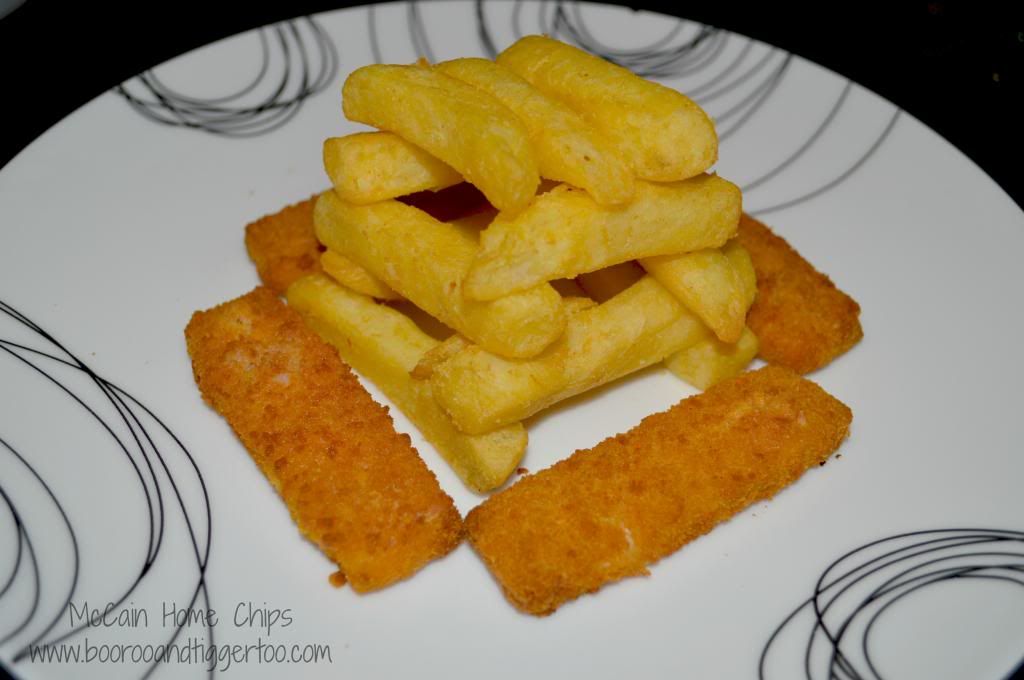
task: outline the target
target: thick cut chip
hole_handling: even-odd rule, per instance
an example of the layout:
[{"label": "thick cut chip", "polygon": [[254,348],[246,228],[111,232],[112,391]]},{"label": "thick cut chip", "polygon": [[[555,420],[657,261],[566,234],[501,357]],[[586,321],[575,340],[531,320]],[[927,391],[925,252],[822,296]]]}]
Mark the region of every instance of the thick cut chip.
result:
[{"label": "thick cut chip", "polygon": [[700,249],[720,247],[735,234],[741,210],[741,194],[735,185],[714,175],[704,175],[670,185],[638,182],[635,201],[618,208],[602,207],[583,191],[564,185],[538,197],[525,211],[515,216],[500,214],[481,235],[480,251],[466,281],[466,294],[474,299],[488,300],[529,288],[553,279],[571,277],[629,260],[659,255],[672,255]]},{"label": "thick cut chip", "polygon": [[701,319],[724,343],[735,343],[743,333],[747,312],[756,296],[756,279],[750,257],[736,239],[732,239],[719,249],[706,249],[689,253],[645,258],[640,261],[641,265]]},{"label": "thick cut chip", "polygon": [[248,254],[254,263],[262,283],[281,296],[293,281],[303,276],[320,270],[320,254],[322,249],[316,238],[312,225],[313,211],[317,195],[309,199],[286,207],[276,213],[265,216],[247,225],[245,231],[245,242]]},{"label": "thick cut chip", "polygon": [[462,58],[438,64],[435,68],[486,92],[502,102],[522,121],[530,135],[541,176],[583,188],[601,205],[617,205],[630,201],[634,191],[634,179],[631,168],[618,153],[613,144],[568,106],[542,93],[518,75],[485,58]]},{"label": "thick cut chip", "polygon": [[739,227],[739,241],[750,255],[757,278],[757,297],[748,314],[747,322],[760,341],[760,355],[765,361],[782,365],[801,373],[807,373],[822,367],[854,346],[864,335],[859,319],[860,308],[856,301],[835,286],[827,276],[819,272],[783,239],[756,220],[744,214]]},{"label": "thick cut chip", "polygon": [[481,190],[491,203],[500,210],[514,212],[523,209],[535,194],[539,181],[537,164],[525,127],[511,111],[491,96],[429,67],[378,64],[359,68],[348,77],[343,87],[343,109],[347,118],[394,133],[444,162]]},{"label": "thick cut chip", "polygon": [[[724,343],[709,331],[693,343],[666,358],[664,363],[675,375],[698,389],[705,389],[715,383],[739,373],[748,366],[757,353],[758,345],[756,336],[745,327],[736,343]],[[617,294],[644,276],[644,269],[632,261],[583,275],[577,279],[586,292],[597,301],[604,301]],[[750,271],[750,278],[742,285],[752,290],[756,284]]]},{"label": "thick cut chip", "polygon": [[[247,250],[256,267],[262,283],[282,296],[290,284],[302,276],[320,271],[327,258],[335,265],[331,275],[348,276],[341,282],[359,292],[383,299],[391,299],[380,286],[386,285],[378,280],[376,284],[368,283],[369,272],[350,260],[344,264],[340,263],[337,252],[328,256],[316,236],[313,221],[313,211],[318,195],[290,206],[247,225],[245,239]],[[436,191],[426,191],[400,197],[400,201],[421,209],[440,221],[452,221],[479,231],[487,226],[496,213],[483,196],[470,184],[463,182],[454,186]],[[392,290],[389,295],[401,298]]]},{"label": "thick cut chip", "polygon": [[314,215],[317,237],[329,248],[348,256],[407,299],[448,326],[489,350],[504,356],[526,357],[538,354],[561,334],[565,326],[565,314],[559,294],[547,283],[488,302],[470,301],[463,296],[462,282],[477,252],[477,231],[461,225],[438,222],[422,211],[395,201],[385,201],[367,206],[357,206],[344,202],[332,192],[327,192],[318,201]]},{"label": "thick cut chip", "polygon": [[565,334],[551,347],[536,358],[525,360],[505,359],[471,344],[433,368],[430,380],[437,400],[452,417],[459,429],[466,432],[484,432],[507,423],[519,421],[553,404],[663,360],[671,354],[708,335],[707,329],[662,286],[648,276],[602,305],[581,309],[570,317]]},{"label": "thick cut chip", "polygon": [[723,247],[723,251],[730,262],[734,272],[740,279],[740,288],[742,297],[746,300],[747,312],[757,296],[757,278],[752,259],[738,237],[729,241]]},{"label": "thick cut chip", "polygon": [[376,278],[365,269],[347,257],[331,250],[327,250],[321,256],[321,266],[324,272],[331,276],[337,282],[356,292],[378,299],[387,300],[397,300],[403,298],[383,282]]},{"label": "thick cut chip", "polygon": [[725,343],[710,333],[704,338],[666,358],[664,363],[675,375],[691,385],[702,390],[742,372],[758,353],[758,339],[749,328],[744,328],[739,339],[734,343]]},{"label": "thick cut chip", "polygon": [[457,510],[405,436],[396,432],[386,408],[376,403],[334,351],[267,288],[259,288],[249,294],[193,316],[185,332],[196,381],[205,400],[225,418],[284,501],[301,532],[338,565],[355,590],[362,592],[378,589],[410,576],[430,561],[450,552],[461,541],[462,523]]},{"label": "thick cut chip", "polygon": [[324,167],[335,189],[344,200],[357,204],[365,204],[427,190],[436,190],[463,182],[460,174],[433,156],[396,135],[385,132],[365,132],[325,140],[323,148]]},{"label": "thick cut chip", "polygon": [[[436,347],[424,354],[416,366],[410,373],[415,379],[429,379],[433,374],[434,368],[444,363],[472,344],[462,336],[456,334],[448,337]],[[562,299],[567,314],[570,318],[577,313],[596,306],[597,302],[586,296],[569,296]]]},{"label": "thick cut chip", "polygon": [[424,355],[439,345],[438,341],[425,334],[408,318],[394,309],[339,286],[321,274],[297,280],[288,290],[289,304],[298,310],[308,324],[336,348],[341,357],[388,396],[438,451],[468,487],[477,492],[484,492],[500,486],[517,466],[527,446],[527,435],[523,425],[516,423],[476,436],[460,433],[434,400],[429,382],[413,379],[409,374]]},{"label": "thick cut chip", "polygon": [[566,602],[628,576],[647,575],[648,567],[752,504],[771,497],[828,458],[847,436],[852,418],[851,410],[818,386],[781,367],[767,367],[721,383],[662,412],[645,418],[639,425],[534,475],[529,475],[472,510],[466,520],[469,539],[514,606],[533,615],[548,615]]},{"label": "thick cut chip", "polygon": [[467,347],[471,345],[470,341],[466,340],[462,335],[454,334],[441,342],[422,356],[417,364],[410,372],[411,377],[420,380],[429,379],[433,373],[434,368],[443,363]]},{"label": "thick cut chip", "polygon": [[525,36],[498,55],[497,62],[522,77],[544,93],[563,102],[574,109],[609,138],[640,178],[655,181],[678,181],[700,174],[712,166],[717,158],[717,137],[713,122],[698,105],[677,91],[638,76],[627,70],[572,46],[544,36]]}]

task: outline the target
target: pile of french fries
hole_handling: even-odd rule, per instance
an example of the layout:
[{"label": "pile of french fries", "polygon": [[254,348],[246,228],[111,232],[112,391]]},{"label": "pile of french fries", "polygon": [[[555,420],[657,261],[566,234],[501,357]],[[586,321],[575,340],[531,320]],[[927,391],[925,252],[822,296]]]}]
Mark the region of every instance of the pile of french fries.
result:
[{"label": "pile of french fries", "polygon": [[[288,290],[288,301],[359,372],[377,385],[415,424],[471,489],[481,492],[499,487],[518,465],[528,442],[523,420],[560,401],[659,362],[698,389],[740,372],[757,354],[757,339],[744,322],[757,289],[751,259],[735,239],[741,212],[741,193],[735,185],[707,171],[717,159],[717,137],[711,119],[686,96],[552,38],[528,35],[494,59],[466,58],[437,64],[371,65],[354,71],[342,87],[344,115],[379,130],[326,140],[323,163],[334,188],[318,197],[314,217],[324,272],[297,281]],[[464,182],[473,184],[494,209],[444,223],[399,198],[418,192],[440,190]],[[451,329],[449,337],[431,332],[393,301],[403,300]]]}]

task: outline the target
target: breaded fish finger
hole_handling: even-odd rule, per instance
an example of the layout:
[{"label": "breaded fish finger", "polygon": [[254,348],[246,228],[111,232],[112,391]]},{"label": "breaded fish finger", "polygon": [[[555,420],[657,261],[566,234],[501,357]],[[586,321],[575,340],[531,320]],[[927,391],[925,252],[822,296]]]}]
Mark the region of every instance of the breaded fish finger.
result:
[{"label": "breaded fish finger", "polygon": [[577,451],[571,457],[500,492],[470,512],[466,520],[469,539],[510,600],[519,610],[536,615],[547,615],[566,602],[624,577],[647,574],[647,566],[670,554],[756,501],[769,498],[802,475],[805,470],[823,462],[847,436],[852,417],[851,410],[813,383],[784,368],[771,366],[722,382],[666,411],[648,417],[629,432],[606,439],[592,449]]},{"label": "breaded fish finger", "polygon": [[246,226],[245,243],[249,256],[255,264],[262,283],[279,295],[283,295],[289,284],[305,275],[320,271],[320,254],[322,250],[316,238],[313,227],[313,210],[317,196],[315,195],[309,199],[286,207],[276,213],[262,217]]},{"label": "breaded fish finger", "polygon": [[856,301],[835,286],[828,277],[817,270],[782,238],[756,219],[744,214],[739,222],[738,239],[751,257],[757,279],[757,296],[747,315],[747,323],[760,341],[759,355],[766,361],[788,367],[800,373],[808,373],[824,366],[859,342],[864,335],[859,319],[860,308]]},{"label": "breaded fish finger", "polygon": [[372,591],[408,577],[429,562],[450,552],[462,539],[462,522],[457,510],[412,446],[408,435],[396,433],[386,408],[376,403],[335,351],[267,288],[258,288],[248,294],[207,311],[195,312],[185,332],[196,381],[205,400],[227,420],[267,478],[280,494],[301,532],[338,565],[357,592]]}]

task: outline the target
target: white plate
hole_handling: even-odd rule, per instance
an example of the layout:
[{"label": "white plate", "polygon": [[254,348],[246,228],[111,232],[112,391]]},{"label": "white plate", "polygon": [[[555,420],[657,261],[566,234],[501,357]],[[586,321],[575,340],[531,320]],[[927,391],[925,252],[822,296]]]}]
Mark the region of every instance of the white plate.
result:
[{"label": "white plate", "polygon": [[[392,4],[335,12],[241,35],[185,55],[98,97],[41,137],[0,173],[0,300],[32,321],[0,313],[0,659],[24,678],[140,676],[146,667],[124,663],[172,637],[161,610],[173,603],[217,610],[216,625],[188,625],[178,636],[174,662],[160,665],[158,677],[202,677],[199,644],[235,645],[233,667],[249,644],[326,645],[332,661],[281,664],[256,658],[275,647],[249,648],[245,677],[593,677],[794,677],[802,674],[810,640],[810,677],[841,673],[893,677],[997,677],[1011,668],[1024,648],[1023,529],[1022,322],[1024,215],[988,177],[936,134],[865,89],[806,61],[757,42],[667,17],[612,7],[549,2]],[[366,63],[485,54],[524,33],[543,31],[585,42],[694,95],[718,121],[723,143],[718,171],[746,188],[745,203],[861,303],[866,339],[814,378],[855,411],[852,435],[835,461],[811,472],[769,504],[759,504],[653,567],[651,577],[627,580],[538,620],[515,612],[467,545],[408,581],[368,597],[327,585],[331,564],[299,536],[282,505],[221,418],[202,403],[194,385],[181,333],[191,313],[246,292],[258,282],[242,244],[242,225],[325,187],[319,149],[323,138],[357,129],[340,116],[340,85],[347,72]],[[532,422],[525,466],[534,471],[639,421],[691,392],[657,369]],[[414,431],[424,457],[464,513],[478,502]],[[129,617],[83,630],[69,606],[98,608],[124,597]],[[32,643],[60,641],[50,648],[101,660],[36,663],[22,653]],[[828,641],[807,606],[768,644],[789,614],[816,594],[825,624],[838,641]],[[191,127],[156,124],[170,109],[127,102],[152,101],[157,91]],[[247,604],[281,616],[268,632],[249,620]],[[862,546],[910,532],[930,532],[875,545],[827,570],[836,559]]]}]

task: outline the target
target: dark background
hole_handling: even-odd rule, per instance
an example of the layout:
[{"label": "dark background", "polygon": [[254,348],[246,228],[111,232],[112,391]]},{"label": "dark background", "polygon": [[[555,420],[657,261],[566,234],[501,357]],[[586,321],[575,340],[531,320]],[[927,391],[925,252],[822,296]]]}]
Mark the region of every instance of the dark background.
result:
[{"label": "dark background", "polygon": [[[1017,101],[1024,88],[1024,3],[938,2],[890,3],[875,5],[816,2],[815,9],[760,3],[748,5],[720,2],[688,3],[677,10],[680,15],[760,39],[831,68],[886,97],[943,135],[993,177],[1018,203],[1024,207],[1024,175],[1018,168],[1024,148],[1021,108]],[[170,3],[79,2],[30,0],[0,21],[0,87],[3,123],[0,138],[0,167],[50,126],[94,96],[145,69],[192,48],[247,29],[295,16],[358,3],[304,1],[273,3],[182,0]],[[632,2],[629,6],[665,10],[652,3]]]}]

